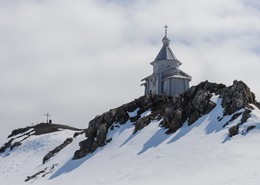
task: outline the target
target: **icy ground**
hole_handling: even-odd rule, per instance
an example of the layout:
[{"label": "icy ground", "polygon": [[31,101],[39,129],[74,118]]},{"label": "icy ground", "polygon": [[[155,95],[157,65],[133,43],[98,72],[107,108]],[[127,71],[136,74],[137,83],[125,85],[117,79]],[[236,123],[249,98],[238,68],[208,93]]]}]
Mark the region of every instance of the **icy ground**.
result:
[{"label": "icy ground", "polygon": [[[228,136],[228,128],[238,123],[241,116],[236,119],[226,128],[221,128],[225,123],[230,120],[231,116],[225,116],[220,122],[217,118],[222,116],[222,109],[220,105],[220,99],[214,97],[212,98],[217,104],[216,108],[209,114],[202,117],[189,127],[186,122],[184,126],[175,133],[170,135],[165,134],[166,130],[159,127],[159,122],[153,122],[143,129],[132,135],[134,129],[133,124],[129,122],[109,132],[109,138],[113,138],[111,142],[96,151],[92,154],[78,160],[71,160],[74,151],[78,149],[78,142],[84,139],[84,136],[79,136],[67,147],[42,166],[42,159],[44,155],[61,143],[68,137],[72,137],[73,131],[62,131],[39,136],[35,136],[9,154],[5,153],[0,156],[0,182],[4,185],[32,184],[39,185],[110,185],[173,185],[171,184],[181,185],[259,185],[260,181],[260,113],[258,109],[253,110],[251,118],[247,121],[246,125],[255,124],[257,127],[245,135],[240,134],[229,139]],[[24,183],[26,177],[32,175],[45,168],[50,168],[55,165],[54,169],[44,177],[40,176],[33,180]]]}]

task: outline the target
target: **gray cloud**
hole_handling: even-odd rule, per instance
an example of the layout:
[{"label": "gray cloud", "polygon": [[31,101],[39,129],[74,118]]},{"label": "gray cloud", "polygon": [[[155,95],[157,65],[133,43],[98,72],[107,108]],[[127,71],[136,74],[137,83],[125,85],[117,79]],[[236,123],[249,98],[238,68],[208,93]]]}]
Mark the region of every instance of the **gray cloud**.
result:
[{"label": "gray cloud", "polygon": [[260,92],[257,82],[260,76],[258,71],[260,55],[260,37],[259,2],[247,0],[232,0],[228,1],[200,0],[195,2],[190,0],[173,0],[136,1],[110,0],[87,1],[79,0],[72,1],[64,0],[36,0],[14,1],[0,0],[0,107],[0,114],[4,136],[13,128],[27,124],[40,122],[45,120],[43,114],[50,111],[52,118],[57,123],[73,124],[78,127],[86,127],[89,120],[95,116],[111,108],[116,107],[142,95],[144,90],[140,85],[140,80],[151,73],[152,69],[149,63],[153,61],[160,49],[163,35],[163,26],[168,23],[172,49],[178,59],[182,61],[182,69],[193,77],[192,85],[195,85],[201,81],[206,80],[231,84],[234,79],[239,79],[245,81],[259,98]]}]

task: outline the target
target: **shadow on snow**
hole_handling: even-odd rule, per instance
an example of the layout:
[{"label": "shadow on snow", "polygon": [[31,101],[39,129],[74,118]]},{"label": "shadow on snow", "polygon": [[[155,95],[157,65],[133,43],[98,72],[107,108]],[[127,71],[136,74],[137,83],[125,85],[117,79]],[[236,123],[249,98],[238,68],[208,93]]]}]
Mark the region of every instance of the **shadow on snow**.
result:
[{"label": "shadow on snow", "polygon": [[[94,156],[99,152],[102,151],[105,146],[103,147],[96,148],[98,149],[92,153],[91,153],[80,159],[74,160],[70,159],[60,168],[49,178],[50,180],[55,178],[63,174],[68,173],[74,170],[79,167],[84,163],[90,159]],[[132,123],[130,121],[123,125],[119,125],[112,130],[110,130],[107,136],[107,138],[111,138],[115,135],[119,135],[125,130],[131,127],[132,127]]]},{"label": "shadow on snow", "polygon": [[74,160],[71,159],[68,161],[52,175],[49,179],[50,180],[55,178],[65,173],[68,173],[74,170],[80,166],[86,161],[93,157],[95,154],[101,150],[101,148],[98,148],[96,151],[80,159]]},{"label": "shadow on snow", "polygon": [[138,151],[138,155],[140,155],[147,151],[148,149],[157,147],[158,146],[162,143],[169,137],[171,136],[166,134],[165,133],[166,129],[160,129],[143,145],[143,149],[139,152]]}]

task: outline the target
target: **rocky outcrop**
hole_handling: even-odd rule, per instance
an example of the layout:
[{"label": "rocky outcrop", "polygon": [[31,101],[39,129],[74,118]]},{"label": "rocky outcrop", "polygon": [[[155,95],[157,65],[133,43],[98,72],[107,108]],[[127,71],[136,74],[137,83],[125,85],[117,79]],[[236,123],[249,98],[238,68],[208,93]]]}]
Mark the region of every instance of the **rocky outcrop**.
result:
[{"label": "rocky outcrop", "polygon": [[[236,115],[241,115],[242,113],[242,116],[239,123],[235,125],[230,128],[229,129],[229,137],[232,137],[238,134],[239,134],[239,129],[243,124],[247,122],[247,121],[251,116],[250,112],[251,113],[252,111],[248,108],[246,108],[243,112],[235,114],[233,115],[237,117]],[[241,134],[245,134],[251,130],[255,128],[255,126],[251,126],[253,125],[249,126],[244,132],[243,130]],[[231,121],[233,118],[232,116]],[[250,105],[249,107],[251,108]]]},{"label": "rocky outcrop", "polygon": [[[85,156],[90,153],[94,152],[97,148],[105,145],[108,141],[106,137],[109,130],[113,130],[114,128],[126,123],[128,121],[134,125],[134,134],[148,125],[154,120],[161,120],[160,125],[165,128],[168,129],[166,133],[168,134],[176,132],[186,120],[190,126],[202,116],[208,113],[215,108],[216,104],[210,98],[215,94],[222,98],[222,104],[224,111],[222,116],[231,115],[242,108],[249,107],[250,102],[251,103],[259,106],[255,99],[255,95],[250,90],[244,82],[235,80],[231,86],[227,87],[223,84],[211,83],[207,81],[203,82],[196,86],[190,88],[182,94],[174,97],[163,95],[157,95],[153,94],[141,97],[127,104],[125,104],[117,108],[111,110],[95,118],[89,122],[89,126],[85,134],[87,138],[79,143],[80,147],[74,154],[74,160]],[[230,128],[230,137],[238,133],[240,124],[236,127]],[[250,114],[243,113],[244,123],[248,118]],[[136,115],[130,117],[132,111],[136,111]],[[151,112],[146,115],[142,114],[148,110]],[[236,114],[233,118],[236,119],[240,114]],[[228,121],[226,125],[230,124]],[[219,118],[220,121],[223,118]]]},{"label": "rocky outcrop", "polygon": [[258,107],[258,103],[256,102],[254,93],[251,92],[250,89],[244,82],[235,80],[233,83],[233,85],[224,89],[222,93],[220,94],[220,98],[223,98],[222,103],[222,105],[224,109],[224,114],[226,115],[230,115],[234,113],[242,108],[244,108],[249,104],[251,103],[257,105]]},{"label": "rocky outcrop", "polygon": [[236,126],[231,126],[233,127],[229,128],[229,137],[231,137],[237,135],[239,132],[239,125],[234,125]]},{"label": "rocky outcrop", "polygon": [[76,137],[78,135],[83,134],[84,129],[78,129],[70,126],[57,124],[45,123],[40,123],[33,126],[29,126],[24,128],[20,128],[13,130],[11,134],[7,137],[10,138],[12,138],[0,148],[0,153],[4,153],[7,149],[13,150],[13,149],[22,145],[23,141],[30,137],[34,135],[39,135],[46,134],[54,132],[57,132],[63,129],[66,129],[75,131],[79,131],[80,132],[75,132],[74,136]]},{"label": "rocky outcrop", "polygon": [[206,114],[210,112],[216,105],[214,102],[210,101],[211,96],[212,98],[212,93],[218,94],[221,93],[226,86],[222,84],[211,83],[207,81],[205,81],[196,86],[191,87],[185,92],[179,96],[174,97],[172,101],[166,105],[165,110],[165,114],[163,120],[160,125],[168,129],[167,133],[173,133],[177,131],[181,126],[182,128],[183,123],[187,120],[189,125],[193,124],[197,119]]},{"label": "rocky outcrop", "polygon": [[58,146],[54,149],[44,156],[43,160],[43,164],[47,161],[52,157],[54,156],[68,145],[73,141],[73,138],[67,138],[62,144]]},{"label": "rocky outcrop", "polygon": [[29,126],[24,128],[19,128],[12,131],[12,133],[7,137],[9,138],[15,136],[19,134],[22,134],[33,128],[33,126]]},{"label": "rocky outcrop", "polygon": [[5,151],[5,150],[11,147],[13,139],[11,139],[3,145],[0,149],[0,153],[6,152]]},{"label": "rocky outcrop", "polygon": [[52,166],[48,167],[47,167],[31,176],[27,176],[27,179],[26,177],[25,182],[32,180],[34,180],[38,177],[43,177],[47,175],[52,173],[55,168],[58,164],[53,164]]},{"label": "rocky outcrop", "polygon": [[[159,115],[157,114],[164,112],[164,108],[166,103],[173,98],[163,95],[152,95],[150,96],[143,96],[127,104],[125,104],[115,109],[111,109],[111,110],[95,118],[89,122],[89,126],[85,133],[87,138],[79,143],[80,148],[74,154],[74,159],[78,159],[83,157],[90,153],[94,152],[98,147],[101,147],[112,140],[106,138],[109,129],[113,130],[113,128],[126,123],[129,120],[131,120],[135,126],[135,130],[134,133],[146,126],[153,120],[159,120]],[[152,113],[146,116],[141,118],[142,114],[148,110],[152,110]],[[131,118],[129,113],[135,111],[136,111],[136,115]]]}]

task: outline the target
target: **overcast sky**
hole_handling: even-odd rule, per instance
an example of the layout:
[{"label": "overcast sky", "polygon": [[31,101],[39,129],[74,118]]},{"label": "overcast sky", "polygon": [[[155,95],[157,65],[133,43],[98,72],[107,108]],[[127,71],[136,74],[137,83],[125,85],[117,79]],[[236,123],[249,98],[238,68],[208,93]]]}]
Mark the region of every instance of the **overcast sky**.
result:
[{"label": "overcast sky", "polygon": [[0,99],[1,137],[6,136],[13,128],[26,126],[35,123],[45,121],[44,114],[48,112],[52,115],[53,123],[68,124],[84,128],[91,119],[97,115],[128,102],[142,95],[144,90],[140,85],[140,80],[153,72],[150,63],[154,60],[162,45],[161,39],[164,35],[164,24],[168,25],[168,35],[171,41],[170,45],[176,56],[183,64],[180,68],[193,77],[190,85],[195,85],[204,80],[231,85],[234,79],[243,80],[260,99],[260,84],[260,0],[254,0],[123,0],[0,0]]}]

